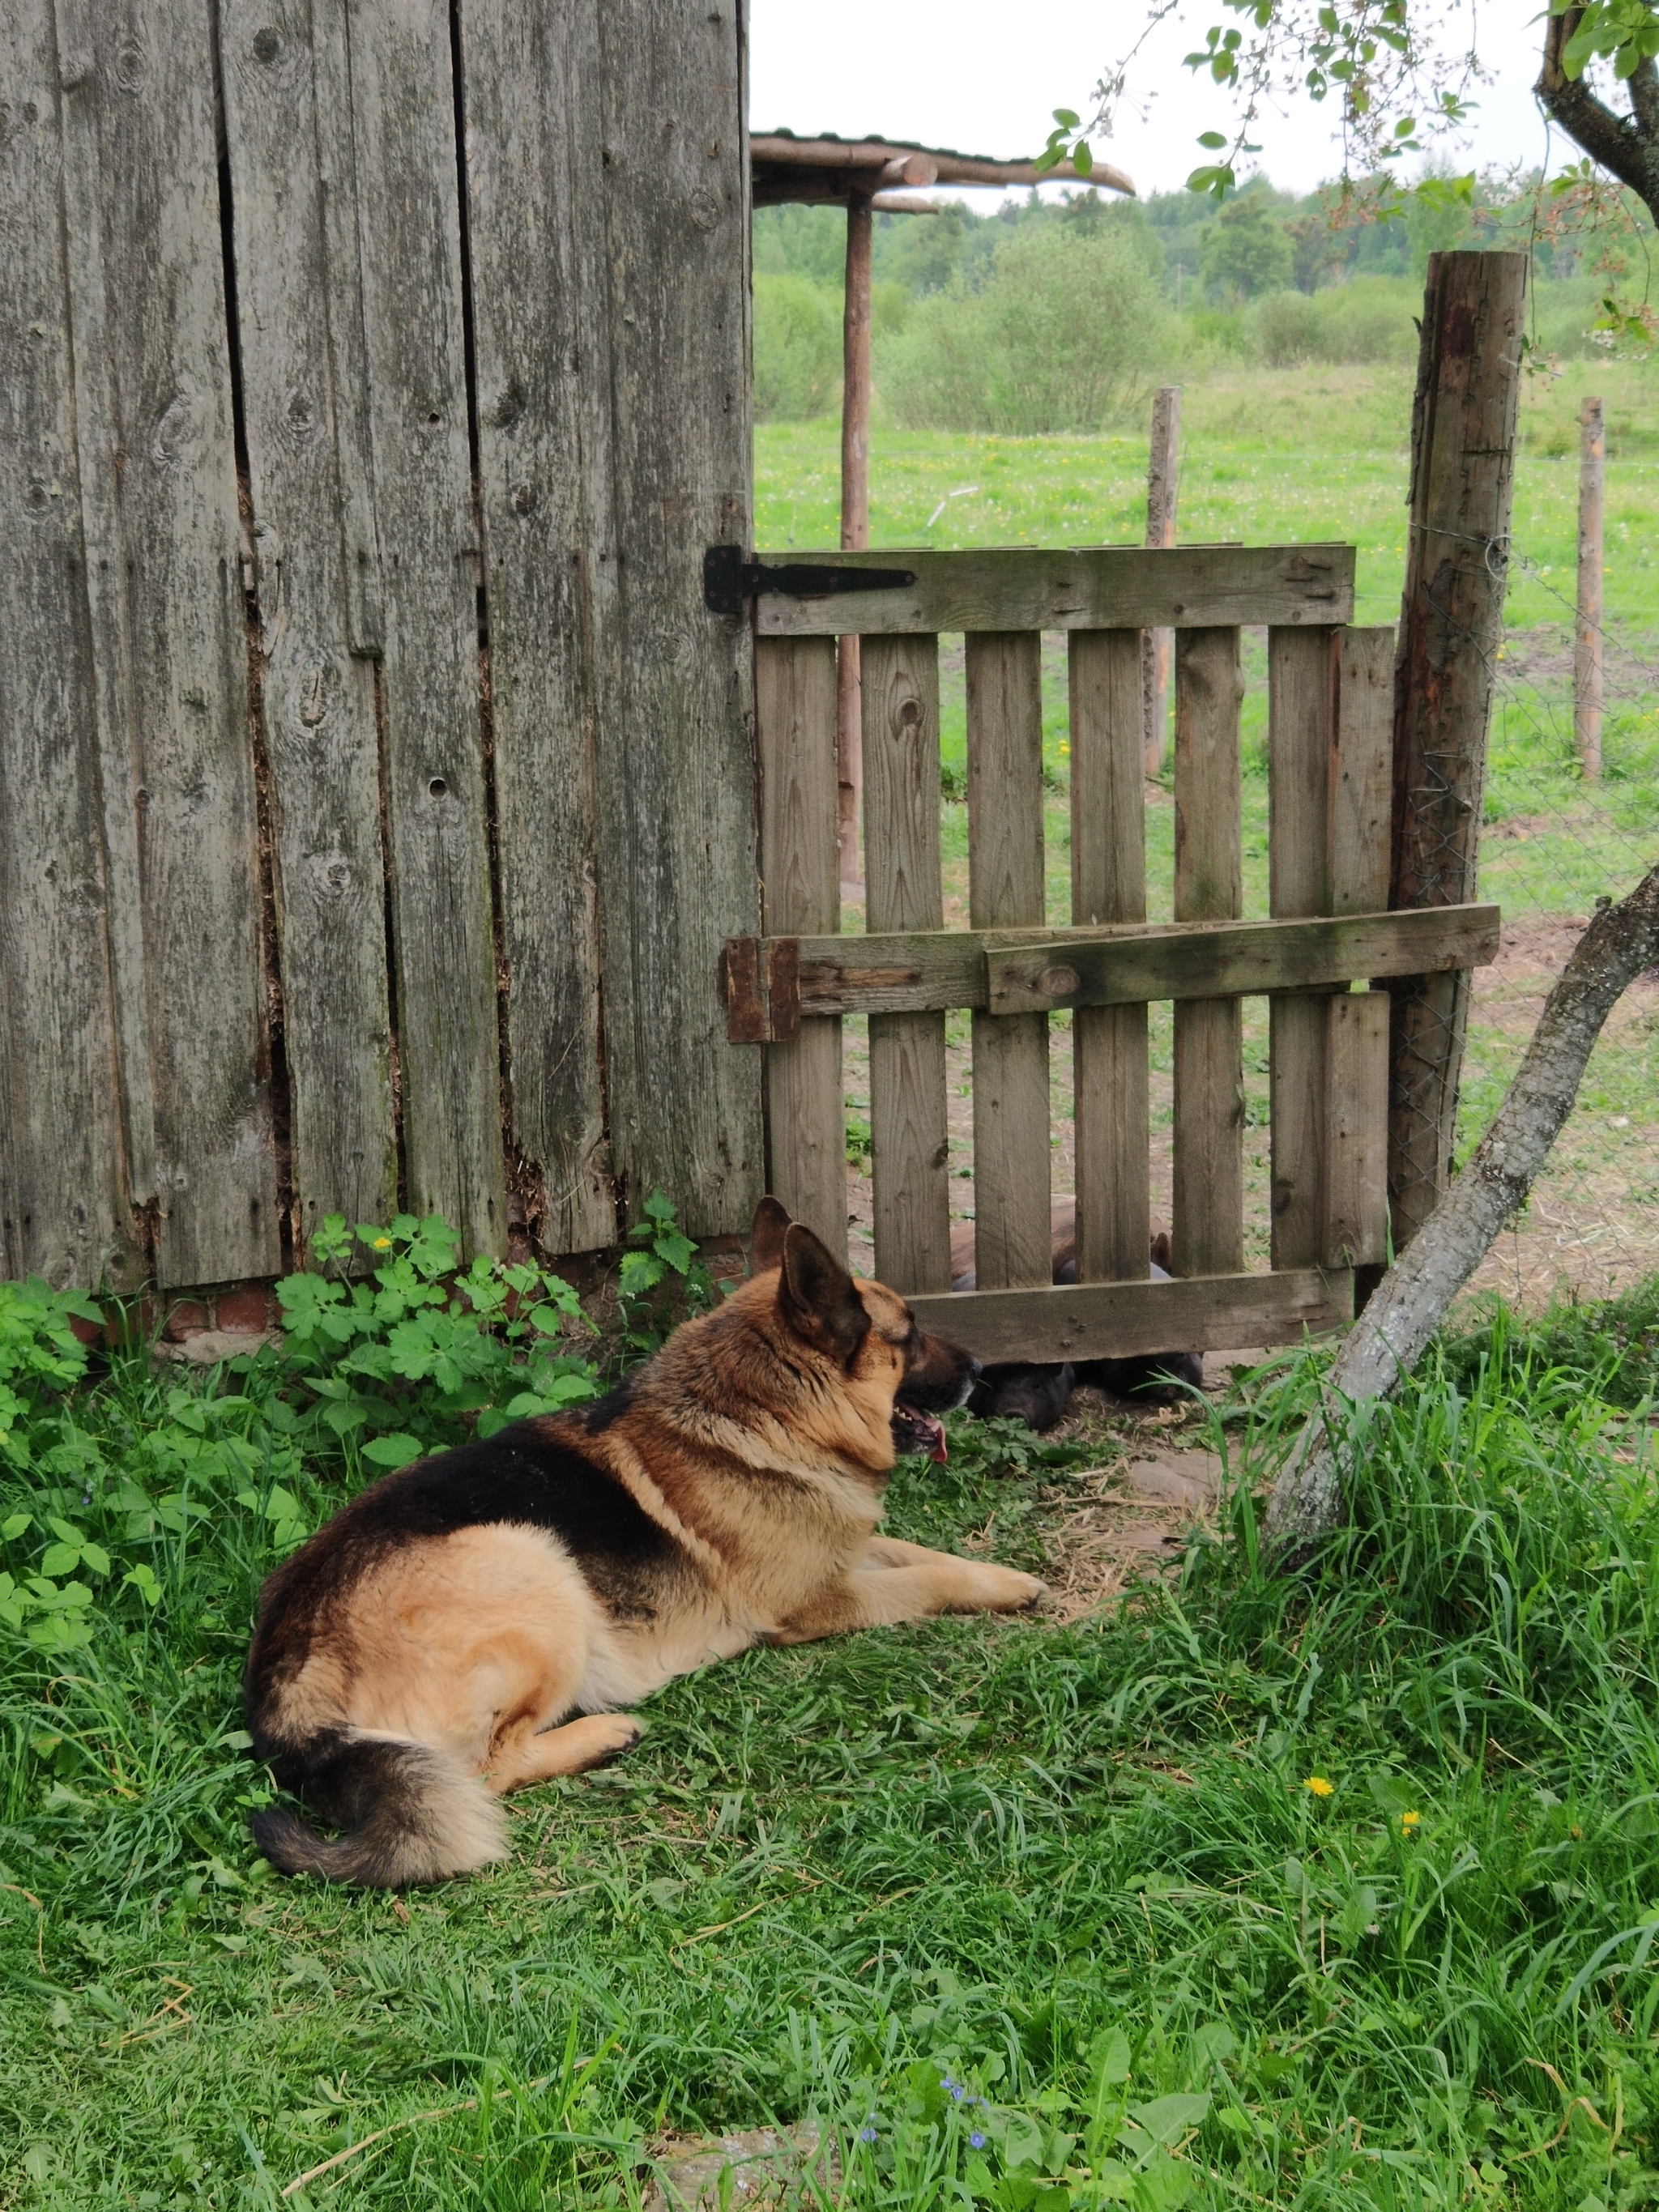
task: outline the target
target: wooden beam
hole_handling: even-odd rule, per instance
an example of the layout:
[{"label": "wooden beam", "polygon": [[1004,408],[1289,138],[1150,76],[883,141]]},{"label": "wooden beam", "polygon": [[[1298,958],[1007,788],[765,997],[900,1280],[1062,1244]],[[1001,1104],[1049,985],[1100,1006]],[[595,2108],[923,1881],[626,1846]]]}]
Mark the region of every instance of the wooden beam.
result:
[{"label": "wooden beam", "polygon": [[[861,550],[868,545],[868,437],[870,405],[872,218],[868,198],[855,197],[848,203],[843,317],[843,386],[841,445],[841,546],[843,551]],[[837,737],[837,831],[840,878],[845,896],[854,898],[863,896],[859,842],[862,781],[862,750],[860,641],[856,635],[842,634],[838,648]]]},{"label": "wooden beam", "polygon": [[[802,936],[793,939],[799,1002],[785,1018],[967,1009],[1011,1014],[1186,999],[1244,996],[1486,964],[1497,956],[1500,915],[1497,905],[1276,921],[1111,927],[927,931]],[[759,993],[781,970],[766,939],[733,939],[726,945],[728,1025],[744,1024],[733,1041],[767,1040],[777,1033]]]},{"label": "wooden beam", "polygon": [[1345,623],[1352,617],[1355,553],[1352,545],[1312,544],[1285,547],[1185,546],[1174,548],[1021,549],[951,551],[912,548],[813,556],[815,564],[908,569],[916,581],[898,590],[845,591],[814,599],[763,592],[756,602],[757,629],[763,635],[916,634],[971,630],[1182,628]]},{"label": "wooden beam", "polygon": [[1293,1342],[1343,1327],[1352,1317],[1352,1279],[1348,1270],[1308,1268],[1265,1274],[1229,1273],[1173,1279],[913,1296],[908,1302],[920,1326],[958,1344],[987,1364],[1031,1360],[1046,1362],[1127,1357],[1167,1351],[1174,1345],[1191,1351],[1234,1349]]},{"label": "wooden beam", "polygon": [[[757,188],[787,180],[795,173],[822,173],[826,176],[883,170],[890,164],[920,155],[934,165],[936,176],[917,181],[978,185],[1030,185],[1042,181],[1082,184],[1133,197],[1134,186],[1126,173],[1097,160],[1085,175],[1066,161],[1038,176],[1034,161],[1002,161],[879,140],[845,141],[836,138],[799,139],[787,133],[750,136],[750,161]],[[763,204],[757,189],[757,204]]]},{"label": "wooden beam", "polygon": [[1426,912],[1187,925],[1109,939],[1089,935],[1042,946],[985,950],[988,1000],[991,1012],[1013,1013],[1060,1007],[1244,996],[1331,985],[1365,978],[1486,964],[1497,956],[1500,909],[1489,904]]},{"label": "wooden beam", "polygon": [[[1484,791],[1487,726],[1505,589],[1528,264],[1524,252],[1456,252],[1430,256],[1414,406],[1407,564],[1395,678],[1392,908],[1450,907],[1473,898]],[[1392,995],[1389,1176],[1395,1249],[1403,1249],[1449,1184],[1469,988],[1468,975],[1445,973],[1398,985]]]}]

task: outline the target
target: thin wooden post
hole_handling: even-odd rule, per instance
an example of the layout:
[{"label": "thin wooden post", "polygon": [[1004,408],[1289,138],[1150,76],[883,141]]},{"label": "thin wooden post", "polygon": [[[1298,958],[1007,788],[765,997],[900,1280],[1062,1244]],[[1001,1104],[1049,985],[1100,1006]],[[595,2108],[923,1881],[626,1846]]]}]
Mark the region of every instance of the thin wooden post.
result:
[{"label": "thin wooden post", "polygon": [[[1395,672],[1391,908],[1462,904],[1474,899],[1494,655],[1501,635],[1528,258],[1515,252],[1454,252],[1430,256],[1413,416],[1407,562]],[[1401,1249],[1431,1211],[1449,1182],[1469,991],[1468,970],[1402,980],[1391,986],[1389,1179],[1395,1246]]]},{"label": "thin wooden post", "polygon": [[1585,397],[1581,406],[1577,623],[1575,641],[1574,696],[1575,739],[1584,781],[1599,781],[1601,768],[1603,537],[1603,489],[1605,453],[1603,403],[1599,397]]},{"label": "thin wooden post", "polygon": [[[1147,547],[1167,548],[1176,544],[1180,387],[1160,387],[1153,398],[1149,459],[1146,535]],[[1168,720],[1169,681],[1173,649],[1173,631],[1164,629],[1144,632],[1142,644],[1143,727],[1146,773],[1153,777],[1163,769]]]},{"label": "thin wooden post", "polygon": [[[859,550],[868,545],[868,440],[870,384],[872,215],[869,198],[855,195],[848,204],[843,326],[841,547]],[[839,643],[837,724],[838,834],[841,882],[844,896],[862,896],[859,848],[862,759],[860,639],[848,635]]]}]

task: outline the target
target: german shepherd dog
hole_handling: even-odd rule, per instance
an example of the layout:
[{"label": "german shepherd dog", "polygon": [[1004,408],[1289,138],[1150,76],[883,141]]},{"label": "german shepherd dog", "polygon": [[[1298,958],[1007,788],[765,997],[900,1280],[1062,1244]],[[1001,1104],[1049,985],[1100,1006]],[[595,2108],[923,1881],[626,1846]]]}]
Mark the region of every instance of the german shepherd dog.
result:
[{"label": "german shepherd dog", "polygon": [[878,1535],[884,1492],[897,1450],[945,1453],[939,1414],[965,1402],[978,1366],[964,1351],[920,1330],[902,1297],[877,1282],[854,1279],[813,1234],[768,1198],[754,1218],[752,1276],[718,1310],[686,1322],[611,1395],[566,1415],[526,1420],[372,1483],[270,1577],[262,1593],[244,1684],[255,1755],[342,1834],[325,1841],[292,1811],[275,1807],[253,1816],[254,1840],[278,1869],[392,1888],[473,1870],[507,1853],[502,1793],[609,1762],[639,1740],[636,1723],[617,1710],[682,1674],[758,1643],[789,1644],[943,1613],[1027,1609],[1045,1588],[1032,1576]]}]

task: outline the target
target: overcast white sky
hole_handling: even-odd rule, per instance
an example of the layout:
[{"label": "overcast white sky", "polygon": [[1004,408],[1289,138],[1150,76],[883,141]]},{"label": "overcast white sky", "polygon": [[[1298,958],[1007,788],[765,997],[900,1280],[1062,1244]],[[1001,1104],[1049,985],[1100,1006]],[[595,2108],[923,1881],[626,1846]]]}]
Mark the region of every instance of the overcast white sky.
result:
[{"label": "overcast white sky", "polygon": [[[1007,158],[1028,157],[1041,149],[1055,106],[1088,112],[1090,87],[1133,40],[1146,16],[1139,0],[1042,0],[1012,9],[1006,0],[842,0],[829,9],[799,0],[750,0],[750,126],[886,137]],[[1210,21],[1232,19],[1206,0],[1189,0],[1182,21],[1161,27],[1140,57],[1138,88],[1152,97],[1146,121],[1124,112],[1115,140],[1096,149],[1130,174],[1142,193],[1177,189],[1204,155],[1193,142],[1203,129],[1230,130],[1233,115],[1223,93],[1180,66]],[[1478,21],[1478,47],[1497,80],[1480,91],[1480,108],[1464,145],[1453,150],[1460,167],[1542,160],[1545,130],[1529,91],[1538,68],[1540,0],[1483,0]],[[1322,108],[1299,100],[1264,124],[1259,163],[1277,185],[1303,191],[1340,172],[1333,100]],[[992,207],[997,196],[982,192],[974,204]],[[1567,158],[1557,133],[1553,159]]]}]

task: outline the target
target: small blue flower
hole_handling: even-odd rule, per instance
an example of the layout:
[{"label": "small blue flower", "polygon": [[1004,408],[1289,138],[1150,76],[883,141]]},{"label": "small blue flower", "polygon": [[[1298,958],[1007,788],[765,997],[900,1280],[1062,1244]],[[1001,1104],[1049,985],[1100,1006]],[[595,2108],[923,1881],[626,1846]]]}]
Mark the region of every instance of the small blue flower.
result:
[{"label": "small blue flower", "polygon": [[983,2148],[987,2138],[982,2130],[975,2130],[970,2133],[969,2139],[970,2147],[976,2150]]},{"label": "small blue flower", "polygon": [[875,2142],[877,2131],[874,2126],[867,2124],[860,2130],[858,2138],[860,2142],[867,2143]]},{"label": "small blue flower", "polygon": [[964,2093],[963,2085],[954,2081],[947,2075],[941,2077],[941,2087],[950,2095],[953,2101],[961,2102]]}]

